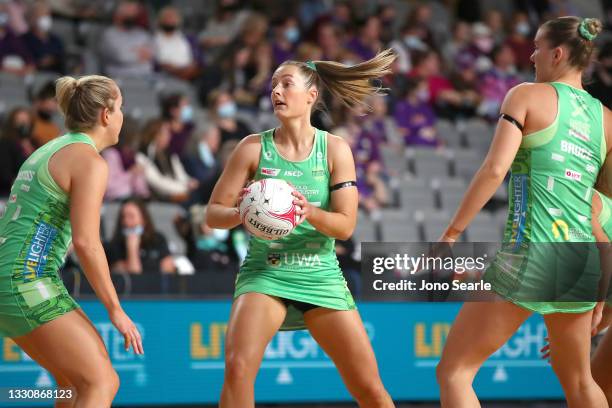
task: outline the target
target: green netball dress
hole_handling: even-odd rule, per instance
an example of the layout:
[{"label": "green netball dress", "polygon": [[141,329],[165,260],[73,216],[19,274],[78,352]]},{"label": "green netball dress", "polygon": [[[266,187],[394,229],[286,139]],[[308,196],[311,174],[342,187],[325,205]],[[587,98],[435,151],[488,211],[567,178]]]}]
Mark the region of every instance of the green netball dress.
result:
[{"label": "green netball dress", "polygon": [[93,142],[87,135],[80,133],[69,133],[46,144],[34,152],[22,166],[12,187],[6,210],[0,219],[0,334],[9,337],[16,337],[24,335],[43,324],[77,308],[77,303],[71,298],[57,273],[64,261],[71,238],[69,198],[54,181],[49,172],[48,165],[49,159],[62,148],[73,143],[84,143],[96,148]]},{"label": "green netball dress", "polygon": [[[596,191],[599,197],[602,204],[602,208],[598,216],[598,220],[609,240],[612,241],[612,199],[601,193]],[[607,303],[612,306],[612,288],[608,289]]]},{"label": "green netball dress", "polygon": [[[555,243],[585,243],[594,242],[591,225],[591,201],[595,180],[607,153],[603,127],[603,108],[600,102],[586,92],[562,83],[551,83],[557,93],[558,105],[556,118],[552,124],[543,130],[524,136],[521,145],[512,165],[509,183],[509,209],[502,248],[485,274],[485,280],[491,283],[494,291],[504,298],[532,311],[544,314],[556,312],[578,313],[590,310],[596,303],[588,301],[570,301],[558,287],[570,288],[577,280],[584,284],[584,278],[575,275],[586,265],[590,244],[550,244]],[[571,299],[589,300],[585,297],[577,296]],[[591,282],[594,288],[598,282]]]},{"label": "green netball dress", "polygon": [[[296,227],[292,233],[281,239],[270,241],[252,237],[249,243],[248,253],[239,271],[236,282],[235,298],[245,293],[255,292],[338,310],[355,310],[355,304],[339,266],[335,251],[335,240],[321,233],[306,221]],[[329,182],[330,177],[327,159],[327,134],[319,129],[315,129],[315,142],[308,158],[298,163],[284,159],[276,148],[273,138],[274,129],[261,133],[261,154],[258,168],[254,179],[275,178],[286,180],[305,196],[310,203],[328,211],[330,199]],[[305,328],[302,312],[290,305],[281,330],[296,330]]]}]

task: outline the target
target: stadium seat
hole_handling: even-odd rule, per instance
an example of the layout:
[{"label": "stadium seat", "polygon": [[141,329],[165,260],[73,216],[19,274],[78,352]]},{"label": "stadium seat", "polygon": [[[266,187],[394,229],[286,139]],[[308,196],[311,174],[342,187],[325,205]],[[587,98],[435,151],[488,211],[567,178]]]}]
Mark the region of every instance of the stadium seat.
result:
[{"label": "stadium seat", "polygon": [[421,177],[434,178],[434,177],[441,178],[448,177],[449,173],[449,169],[448,154],[446,150],[440,150],[429,148],[411,148],[407,150],[407,156],[410,162],[410,168],[417,176]]},{"label": "stadium seat", "polygon": [[386,219],[384,217],[381,221],[382,233],[383,242],[420,242],[420,235],[418,225],[412,221],[408,215],[404,213],[404,219],[400,220]]},{"label": "stadium seat", "polygon": [[407,161],[403,150],[390,145],[381,145],[380,150],[384,167],[390,172],[398,175],[402,175],[407,169]]},{"label": "stadium seat", "polygon": [[438,138],[443,141],[446,146],[453,148],[458,148],[462,146],[462,135],[451,121],[443,119],[439,119],[436,123],[436,130]]}]

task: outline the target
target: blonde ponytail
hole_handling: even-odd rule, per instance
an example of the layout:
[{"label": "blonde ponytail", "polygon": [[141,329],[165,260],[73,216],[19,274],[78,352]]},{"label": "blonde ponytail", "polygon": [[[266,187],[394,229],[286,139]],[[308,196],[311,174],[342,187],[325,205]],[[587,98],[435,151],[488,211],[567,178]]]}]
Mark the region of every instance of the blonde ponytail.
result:
[{"label": "blonde ponytail", "polygon": [[115,100],[119,97],[119,91],[118,87],[114,81],[108,77],[96,75],[90,75],[77,78],[66,76],[59,78],[56,82],[56,97],[61,111],[65,117],[65,125],[68,130],[73,131],[86,131],[95,127],[98,121],[99,110],[106,107],[113,112]]},{"label": "blonde ponytail", "polygon": [[[310,61],[306,62],[288,61],[281,65],[293,65],[299,67],[306,80],[306,88],[314,85],[321,90],[325,88],[336,98],[340,100],[343,104],[351,109],[364,108],[369,112],[373,109],[365,102],[369,96],[377,94],[384,94],[385,89],[372,83],[372,81],[391,73],[391,65],[396,57],[392,49],[388,49],[379,53],[371,59],[352,66],[332,61]],[[320,108],[322,104],[320,94],[314,109]]]}]

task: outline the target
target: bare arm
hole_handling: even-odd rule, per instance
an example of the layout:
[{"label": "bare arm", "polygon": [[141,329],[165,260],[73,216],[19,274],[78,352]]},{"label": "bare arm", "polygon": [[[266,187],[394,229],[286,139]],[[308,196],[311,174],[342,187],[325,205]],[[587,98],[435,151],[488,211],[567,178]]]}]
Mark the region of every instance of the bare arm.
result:
[{"label": "bare arm", "polygon": [[[313,227],[325,235],[342,240],[348,239],[352,234],[356,224],[358,201],[358,194],[356,186],[350,186],[331,192],[330,205],[330,212],[313,206],[300,194],[296,195],[300,198],[296,203],[303,207],[304,216]],[[339,183],[356,180],[356,175],[354,161],[350,148],[344,140],[336,136],[328,135],[328,157],[331,173],[330,182],[332,186]]]},{"label": "bare arm", "polygon": [[[490,149],[483,163],[473,179],[462,201],[442,239],[454,241],[462,233],[477,214],[491,198],[504,179],[514,159],[522,141],[522,132],[513,124],[505,120],[499,120]],[[529,92],[524,86],[520,85],[511,90],[506,96],[501,108],[501,112],[508,114],[524,125],[527,114],[526,102],[529,97]]]},{"label": "bare arm", "polygon": [[236,205],[240,192],[257,167],[261,148],[259,135],[251,135],[241,141],[232,153],[222,173],[213,190],[206,213],[206,223],[210,228],[229,229],[233,228],[241,223],[238,209]]},{"label": "bare arm", "polygon": [[71,174],[70,203],[71,201],[70,216],[72,227],[72,234],[74,247],[88,279],[100,300],[109,312],[120,308],[119,300],[111,280],[107,260],[100,239],[99,231],[100,223],[100,210],[108,176],[108,169],[104,161],[92,151],[83,160],[77,160],[72,163]]}]

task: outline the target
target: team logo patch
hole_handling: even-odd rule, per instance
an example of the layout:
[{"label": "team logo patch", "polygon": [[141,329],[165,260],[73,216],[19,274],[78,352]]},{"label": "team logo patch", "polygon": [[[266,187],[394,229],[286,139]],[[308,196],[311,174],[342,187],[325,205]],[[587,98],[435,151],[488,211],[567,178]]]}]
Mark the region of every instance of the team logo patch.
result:
[{"label": "team logo patch", "polygon": [[325,175],[325,171],[322,169],[314,169],[316,170],[312,170],[312,176],[315,177],[321,177]]},{"label": "team logo patch", "polygon": [[280,266],[281,256],[279,253],[269,253],[267,257],[267,264],[271,265],[272,266]]},{"label": "team logo patch", "polygon": [[261,173],[262,175],[273,176],[273,177],[278,176],[279,172],[280,174],[280,169],[274,168],[261,167]]}]

